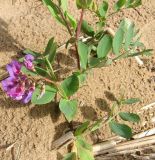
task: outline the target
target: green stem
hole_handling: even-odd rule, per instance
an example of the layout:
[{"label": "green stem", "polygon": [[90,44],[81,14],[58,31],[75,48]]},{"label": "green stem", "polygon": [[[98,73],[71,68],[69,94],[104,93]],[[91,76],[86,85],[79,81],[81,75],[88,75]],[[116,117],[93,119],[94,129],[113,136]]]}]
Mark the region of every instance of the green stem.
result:
[{"label": "green stem", "polygon": [[56,79],[56,75],[55,77],[54,71],[52,66],[46,56],[45,59],[45,60],[49,70],[51,76],[55,81]]},{"label": "green stem", "polygon": [[58,5],[57,8],[59,11],[60,15],[62,18],[64,22],[69,33],[72,38],[73,34],[71,30],[70,26],[67,21],[62,11],[59,7]]}]

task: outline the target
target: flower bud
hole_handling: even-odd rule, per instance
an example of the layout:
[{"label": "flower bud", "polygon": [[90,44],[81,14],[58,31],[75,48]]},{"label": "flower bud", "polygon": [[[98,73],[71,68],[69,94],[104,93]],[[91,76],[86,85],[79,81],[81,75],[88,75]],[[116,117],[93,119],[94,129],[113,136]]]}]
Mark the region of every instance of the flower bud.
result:
[{"label": "flower bud", "polygon": [[34,64],[33,66],[34,57],[35,56],[33,56],[29,54],[25,56],[24,63],[25,67],[30,70],[35,71]]}]

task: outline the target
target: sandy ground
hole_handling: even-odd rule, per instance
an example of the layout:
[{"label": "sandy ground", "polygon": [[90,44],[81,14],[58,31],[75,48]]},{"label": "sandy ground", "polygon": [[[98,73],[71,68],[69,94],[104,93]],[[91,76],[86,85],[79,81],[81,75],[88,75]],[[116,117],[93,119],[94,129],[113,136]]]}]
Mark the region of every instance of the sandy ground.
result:
[{"label": "sandy ground", "polygon": [[[15,145],[15,153],[17,156],[18,148],[19,146],[20,160],[58,160],[63,157],[56,151],[51,151],[50,148],[51,142],[60,136],[67,127],[64,117],[57,112],[57,106],[51,104],[44,106],[24,106],[8,99],[2,91],[0,91],[0,155],[0,160],[11,160],[11,152],[1,148],[4,146],[17,141],[17,145]],[[73,97],[78,97],[79,103],[79,112],[75,120],[81,122],[85,119],[94,120],[107,114],[108,108],[113,102],[112,98],[114,95],[117,99],[122,92],[126,98],[138,97],[143,101],[140,103],[131,107],[125,106],[122,110],[138,112],[141,107],[154,101],[155,101],[155,96],[154,92],[155,88],[154,77],[155,67],[155,57],[153,53],[153,57],[144,57],[143,60],[146,64],[140,68],[134,59],[122,60],[107,68],[97,69],[90,75],[85,86],[81,88],[77,94]],[[29,48],[38,51],[43,51],[49,38],[55,36],[58,43],[63,43],[69,36],[63,28],[52,19],[49,13],[39,0],[4,0],[6,1],[0,0],[0,74],[4,73],[5,65],[14,58],[17,58],[17,54],[24,48]],[[121,12],[114,17],[111,17],[108,23],[114,30],[118,24],[117,22],[125,16],[135,21],[142,34],[142,39],[148,48],[155,48],[155,0],[144,0],[143,5],[138,10],[129,9],[131,10]],[[150,118],[149,113],[154,113],[154,111],[152,110],[145,113],[142,117],[142,121],[149,121],[144,125],[141,123],[137,125],[132,125],[136,133],[152,127],[155,125],[149,122]],[[112,135],[107,126],[106,126],[98,132],[92,135],[92,141],[95,143]],[[66,57],[63,61],[61,65],[66,66],[70,61],[73,66],[75,60],[71,57]],[[76,11],[75,6],[71,4],[71,12],[78,18],[78,11]],[[92,22],[94,21],[94,17],[87,14],[85,18]]]}]

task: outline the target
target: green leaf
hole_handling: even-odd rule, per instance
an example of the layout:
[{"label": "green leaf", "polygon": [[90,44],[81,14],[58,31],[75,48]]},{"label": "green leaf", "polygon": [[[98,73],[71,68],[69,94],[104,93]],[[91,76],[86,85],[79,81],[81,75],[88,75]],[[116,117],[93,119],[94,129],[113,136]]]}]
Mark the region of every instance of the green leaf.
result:
[{"label": "green leaf", "polygon": [[48,74],[48,72],[44,69],[37,66],[35,66],[36,73],[41,76],[46,77]]},{"label": "green leaf", "polygon": [[33,93],[31,101],[34,105],[35,104],[40,105],[50,103],[54,98],[57,91],[54,87],[54,86],[49,85],[45,85],[45,89],[46,90],[42,91],[42,88],[39,86],[38,85]]},{"label": "green leaf", "polygon": [[125,112],[120,112],[119,115],[124,121],[135,122],[139,122],[140,120],[140,118],[137,114]]},{"label": "green leaf", "polygon": [[124,37],[124,30],[121,28],[119,28],[116,33],[113,40],[113,50],[114,52],[117,56],[120,55],[120,51],[123,43]]},{"label": "green leaf", "polygon": [[106,34],[104,37],[103,35],[103,37],[99,42],[97,49],[97,52],[98,58],[105,58],[111,49],[112,47],[112,37],[111,36]]},{"label": "green leaf", "polygon": [[94,68],[98,66],[100,64],[101,60],[101,59],[94,57],[90,57],[89,60],[89,68]]},{"label": "green leaf", "polygon": [[92,146],[85,141],[82,137],[78,136],[76,140],[77,153],[80,160],[94,160],[93,154],[92,151]]},{"label": "green leaf", "polygon": [[93,11],[94,13],[97,12],[98,7],[96,1],[92,1],[91,5],[89,7],[90,11]]},{"label": "green leaf", "polygon": [[79,10],[80,9],[88,9],[91,5],[93,1],[94,0],[76,0],[76,4]]},{"label": "green leaf", "polygon": [[87,77],[85,76],[87,76],[86,73],[81,73],[83,74],[78,75],[80,85],[81,85],[85,82]]},{"label": "green leaf", "polygon": [[82,23],[81,29],[83,33],[84,33],[89,36],[94,36],[95,33],[93,28],[86,22],[88,21],[83,20]]},{"label": "green leaf", "polygon": [[135,0],[127,0],[125,6],[127,8],[133,8],[131,7],[133,3]]},{"label": "green leaf", "polygon": [[127,139],[130,139],[132,136],[132,131],[130,127],[124,124],[122,124],[118,123],[113,120],[109,122],[109,125],[112,131],[113,132],[118,135]]},{"label": "green leaf", "polygon": [[132,5],[133,8],[137,7],[141,5],[142,5],[142,0],[135,0],[135,3],[133,4]]},{"label": "green leaf", "polygon": [[85,76],[87,76],[86,73],[77,72],[73,73],[78,77],[79,81],[80,86],[81,85],[85,82],[87,77]]},{"label": "green leaf", "polygon": [[102,126],[102,120],[97,120],[91,127],[91,132],[97,131],[96,130],[101,128]]},{"label": "green leaf", "polygon": [[70,23],[70,24],[75,31],[77,27],[77,22],[75,18],[70,14],[66,11],[65,14],[68,19]]},{"label": "green leaf", "polygon": [[[133,52],[136,48],[137,43],[139,43],[139,38],[135,40],[135,35],[136,37],[135,31],[135,27],[134,23],[130,20],[126,18],[123,20],[122,20],[119,26],[118,32],[120,30],[122,30],[122,33],[120,47],[118,50],[116,48],[116,52],[119,52],[117,51],[122,49],[120,48],[124,48],[127,51]],[[129,52],[128,54],[124,54],[123,57],[125,58],[130,56]],[[123,33],[124,30],[124,35]],[[120,34],[119,32],[118,34]]]},{"label": "green leaf", "polygon": [[67,11],[68,4],[68,0],[60,0],[60,5],[62,9],[64,12]]},{"label": "green leaf", "polygon": [[45,63],[48,70],[49,71],[52,78],[52,80],[56,80],[56,76],[55,76],[53,68],[50,62],[46,56],[45,58]]},{"label": "green leaf", "polygon": [[47,56],[50,63],[53,64],[56,54],[57,44],[58,43],[54,42],[54,38],[51,38],[48,42],[47,46],[45,50],[44,55]]},{"label": "green leaf", "polygon": [[35,52],[29,49],[27,49],[22,52],[25,54],[30,54],[34,56],[34,57],[38,57],[42,55],[41,54],[37,52]]},{"label": "green leaf", "polygon": [[46,5],[50,12],[53,17],[59,22],[65,26],[65,24],[61,17],[59,16],[60,14],[60,12],[57,6],[53,1],[49,0],[43,0],[43,3]]},{"label": "green leaf", "polygon": [[76,138],[77,142],[81,147],[90,151],[92,151],[93,148],[91,147],[93,146],[86,142],[86,140],[81,136],[77,136]]},{"label": "green leaf", "polygon": [[68,121],[71,122],[75,116],[77,112],[77,100],[73,100],[61,99],[59,105],[59,107],[61,111],[65,116]]},{"label": "green leaf", "polygon": [[139,98],[131,98],[129,99],[124,100],[123,99],[122,104],[133,104],[141,101],[140,100]]},{"label": "green leaf", "polygon": [[142,0],[128,0],[126,3],[126,8],[134,8],[140,6],[142,4]]},{"label": "green leaf", "polygon": [[118,11],[125,5],[126,1],[127,0],[118,0],[115,4],[114,8],[115,8],[116,11]]},{"label": "green leaf", "polygon": [[89,47],[84,43],[80,41],[78,43],[78,51],[80,59],[80,64],[83,69],[86,69],[87,68],[88,56]]},{"label": "green leaf", "polygon": [[144,44],[143,43],[138,40],[140,39],[137,39],[137,40],[131,43],[131,45],[132,49],[136,49],[137,47],[140,48],[145,48]]},{"label": "green leaf", "polygon": [[74,75],[72,75],[64,80],[61,85],[61,87],[63,90],[66,96],[68,97],[74,94],[79,88],[79,80],[77,76],[73,74]]},{"label": "green leaf", "polygon": [[89,59],[89,68],[99,68],[109,65],[108,63],[110,62],[105,58],[101,58],[91,57]]},{"label": "green leaf", "polygon": [[74,136],[78,136],[81,135],[87,130],[90,123],[90,121],[87,121],[85,122],[77,128],[74,134],[76,135]]},{"label": "green leaf", "polygon": [[134,23],[131,22],[128,27],[125,33],[125,47],[126,51],[129,50],[129,47],[131,43],[134,36]]},{"label": "green leaf", "polygon": [[21,69],[22,73],[23,73],[29,76],[37,76],[37,73],[33,71],[29,70],[24,66],[23,65]]},{"label": "green leaf", "polygon": [[108,2],[104,1],[103,1],[101,5],[100,5],[98,10],[101,17],[105,17],[108,10]]},{"label": "green leaf", "polygon": [[106,21],[100,21],[96,23],[97,27],[99,31],[103,31],[102,30],[106,23],[104,22]]},{"label": "green leaf", "polygon": [[36,59],[32,62],[36,65],[43,66],[45,63],[45,59],[39,58]]},{"label": "green leaf", "polygon": [[76,153],[74,152],[70,152],[72,153],[69,153],[66,155],[65,156],[63,159],[64,160],[76,160]]}]

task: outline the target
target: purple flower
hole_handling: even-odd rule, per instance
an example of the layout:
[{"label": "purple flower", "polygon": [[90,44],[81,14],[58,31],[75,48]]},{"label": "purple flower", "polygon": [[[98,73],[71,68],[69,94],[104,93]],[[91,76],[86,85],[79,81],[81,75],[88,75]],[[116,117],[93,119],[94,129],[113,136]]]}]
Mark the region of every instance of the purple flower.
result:
[{"label": "purple flower", "polygon": [[26,91],[22,98],[22,102],[26,104],[27,103],[31,100],[33,92],[34,92],[35,88],[30,88],[30,89]]},{"label": "purple flower", "polygon": [[4,80],[2,82],[2,87],[5,92],[7,92],[7,95],[13,99],[18,101],[20,100],[24,103],[28,103],[31,99],[33,92],[35,89],[35,84],[30,80],[29,80],[27,76],[22,74],[20,71],[22,66],[18,61],[12,61],[11,63],[7,65],[7,69],[8,71],[10,76]]},{"label": "purple flower", "polygon": [[25,91],[25,86],[24,82],[19,82],[16,77],[10,77],[2,81],[2,86],[4,91],[6,91],[8,96],[15,100],[21,100],[23,95]]},{"label": "purple flower", "polygon": [[8,69],[9,74],[11,77],[15,77],[15,76],[19,75],[22,65],[22,64],[17,61],[12,61],[11,63],[6,66],[7,71]]},{"label": "purple flower", "polygon": [[24,62],[25,67],[30,70],[34,70],[34,65],[33,64],[34,58],[35,57],[29,54],[28,53],[25,57]]}]

